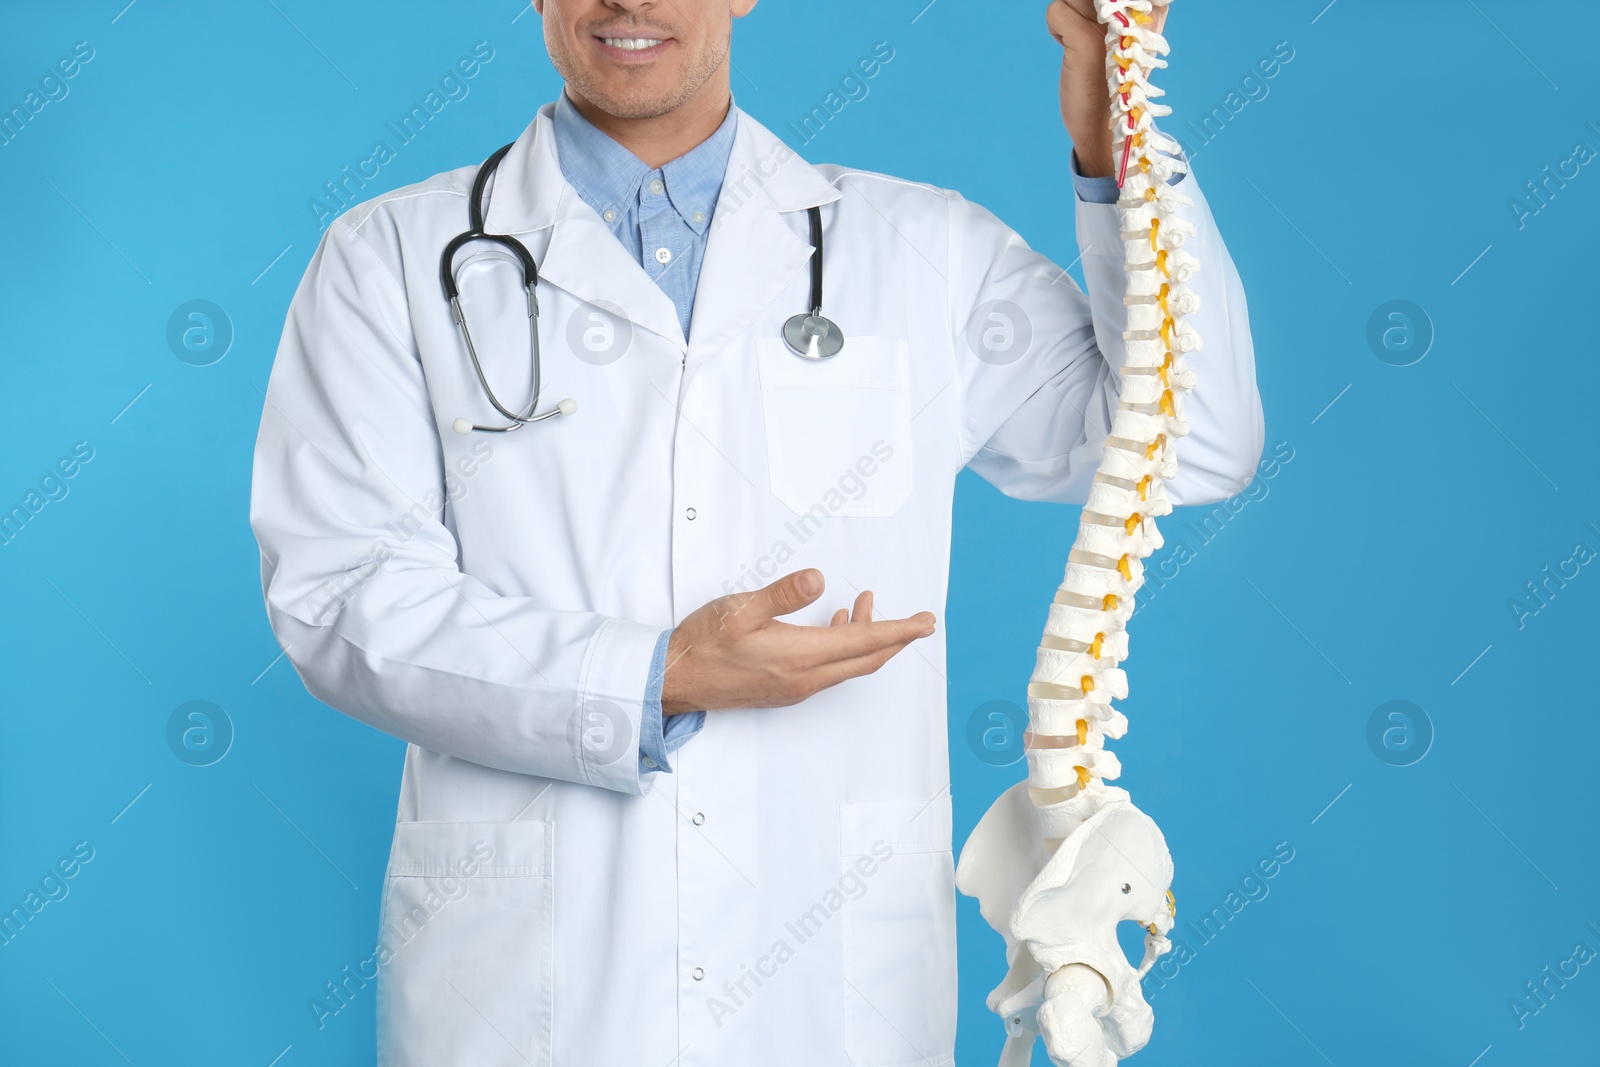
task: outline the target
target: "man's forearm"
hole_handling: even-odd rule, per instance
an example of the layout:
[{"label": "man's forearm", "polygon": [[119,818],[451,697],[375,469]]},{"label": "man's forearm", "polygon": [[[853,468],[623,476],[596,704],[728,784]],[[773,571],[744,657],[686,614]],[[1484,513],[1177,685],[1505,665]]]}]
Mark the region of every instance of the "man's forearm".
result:
[{"label": "man's forearm", "polygon": [[1086,177],[1107,177],[1113,174],[1113,136],[1106,116],[1109,98],[1103,70],[1084,71],[1088,63],[1077,60],[1069,51],[1061,83],[1061,105],[1064,119],[1076,153],[1080,173]]},{"label": "man's forearm", "polygon": [[1052,20],[1053,28],[1059,30],[1064,52],[1060,88],[1061,113],[1077,154],[1080,173],[1087,177],[1104,177],[1113,174],[1113,136],[1108,120],[1110,97],[1106,74],[1106,48],[1105,27],[1073,13],[1065,17]]}]

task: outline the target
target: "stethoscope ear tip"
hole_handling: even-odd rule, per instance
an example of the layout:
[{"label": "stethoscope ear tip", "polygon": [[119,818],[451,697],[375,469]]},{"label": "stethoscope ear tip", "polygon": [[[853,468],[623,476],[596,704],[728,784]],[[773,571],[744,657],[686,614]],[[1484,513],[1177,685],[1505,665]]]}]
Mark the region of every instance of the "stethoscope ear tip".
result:
[{"label": "stethoscope ear tip", "polygon": [[565,416],[569,416],[575,413],[578,409],[578,405],[575,399],[569,397],[562,400],[557,404],[557,408],[561,415]]},{"label": "stethoscope ear tip", "polygon": [[474,428],[474,424],[467,418],[457,418],[453,423],[453,429],[456,434],[461,435],[467,435],[471,434]]}]

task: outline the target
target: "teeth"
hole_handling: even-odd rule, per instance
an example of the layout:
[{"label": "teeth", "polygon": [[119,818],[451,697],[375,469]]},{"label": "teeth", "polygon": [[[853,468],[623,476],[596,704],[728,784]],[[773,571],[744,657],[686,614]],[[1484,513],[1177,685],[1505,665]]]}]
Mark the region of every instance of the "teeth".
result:
[{"label": "teeth", "polygon": [[612,47],[627,50],[644,50],[661,43],[659,40],[643,38],[602,38],[603,42]]}]

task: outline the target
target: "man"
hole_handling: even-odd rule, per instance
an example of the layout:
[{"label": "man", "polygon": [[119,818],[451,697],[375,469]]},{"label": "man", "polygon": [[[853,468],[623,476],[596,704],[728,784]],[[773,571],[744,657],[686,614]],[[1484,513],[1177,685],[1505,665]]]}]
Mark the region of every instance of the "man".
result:
[{"label": "man", "polygon": [[[1015,498],[1081,503],[1117,399],[1124,293],[1101,33],[1085,0],[1052,3],[1049,28],[1064,47],[1061,111],[1077,151],[1077,221],[1089,296],[989,213],[944,189],[803,161],[730,101],[730,27],[756,0],[535,0],[565,93],[540,111],[487,182],[486,232],[517,236],[539,265],[540,411],[569,396],[578,410],[500,434],[451,432],[456,421],[499,426],[440,287],[439,253],[466,225],[476,164],[361,204],[332,224],[293,301],[271,380],[256,453],[252,510],[272,626],[311,693],[409,744],[379,927],[379,1061],[389,1065],[872,1065],[952,1062],[956,1011],[955,930],[943,638],[933,625],[946,593],[953,480],[968,465]],[[1262,424],[1243,289],[1192,175],[1185,176],[1204,308],[1190,320],[1205,338],[1173,502],[1216,502],[1248,484],[1262,448]],[[513,409],[532,387],[525,300],[489,244],[459,254],[455,274],[485,380]],[[800,359],[781,339],[786,319],[811,307],[811,208],[823,221],[824,310],[846,338],[832,358]]]}]

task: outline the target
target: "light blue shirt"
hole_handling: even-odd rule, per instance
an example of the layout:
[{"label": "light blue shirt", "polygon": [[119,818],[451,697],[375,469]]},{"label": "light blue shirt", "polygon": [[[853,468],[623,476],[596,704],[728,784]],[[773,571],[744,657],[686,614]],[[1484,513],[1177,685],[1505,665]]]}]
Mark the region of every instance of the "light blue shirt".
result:
[{"label": "light blue shirt", "polygon": [[[554,110],[554,132],[562,174],[642,267],[674,302],[685,339],[689,335],[695,294],[711,223],[735,137],[737,108],[731,103],[725,120],[705,142],[654,170],[584,118],[563,91]],[[667,757],[703,727],[705,712],[699,711],[673,716],[664,724],[662,693],[670,629],[662,632],[654,649],[643,706],[639,760],[642,772],[671,771]],[[1114,203],[1119,192],[1114,178],[1088,178],[1078,173],[1075,153],[1070,156],[1069,169],[1079,199],[1092,203]]]},{"label": "light blue shirt", "polygon": [[564,91],[556,104],[553,126],[562,173],[646,272],[675,303],[685,339],[689,333],[694,297],[714,209],[720,192],[736,132],[737,110],[731,103],[725,120],[709,138],[688,152],[654,170],[584,118]]},{"label": "light blue shirt", "polygon": [[1118,199],[1119,189],[1116,179],[1110,176],[1100,177],[1085,177],[1079,173],[1075,150],[1069,154],[1069,169],[1078,198],[1088,203],[1113,204]]}]

